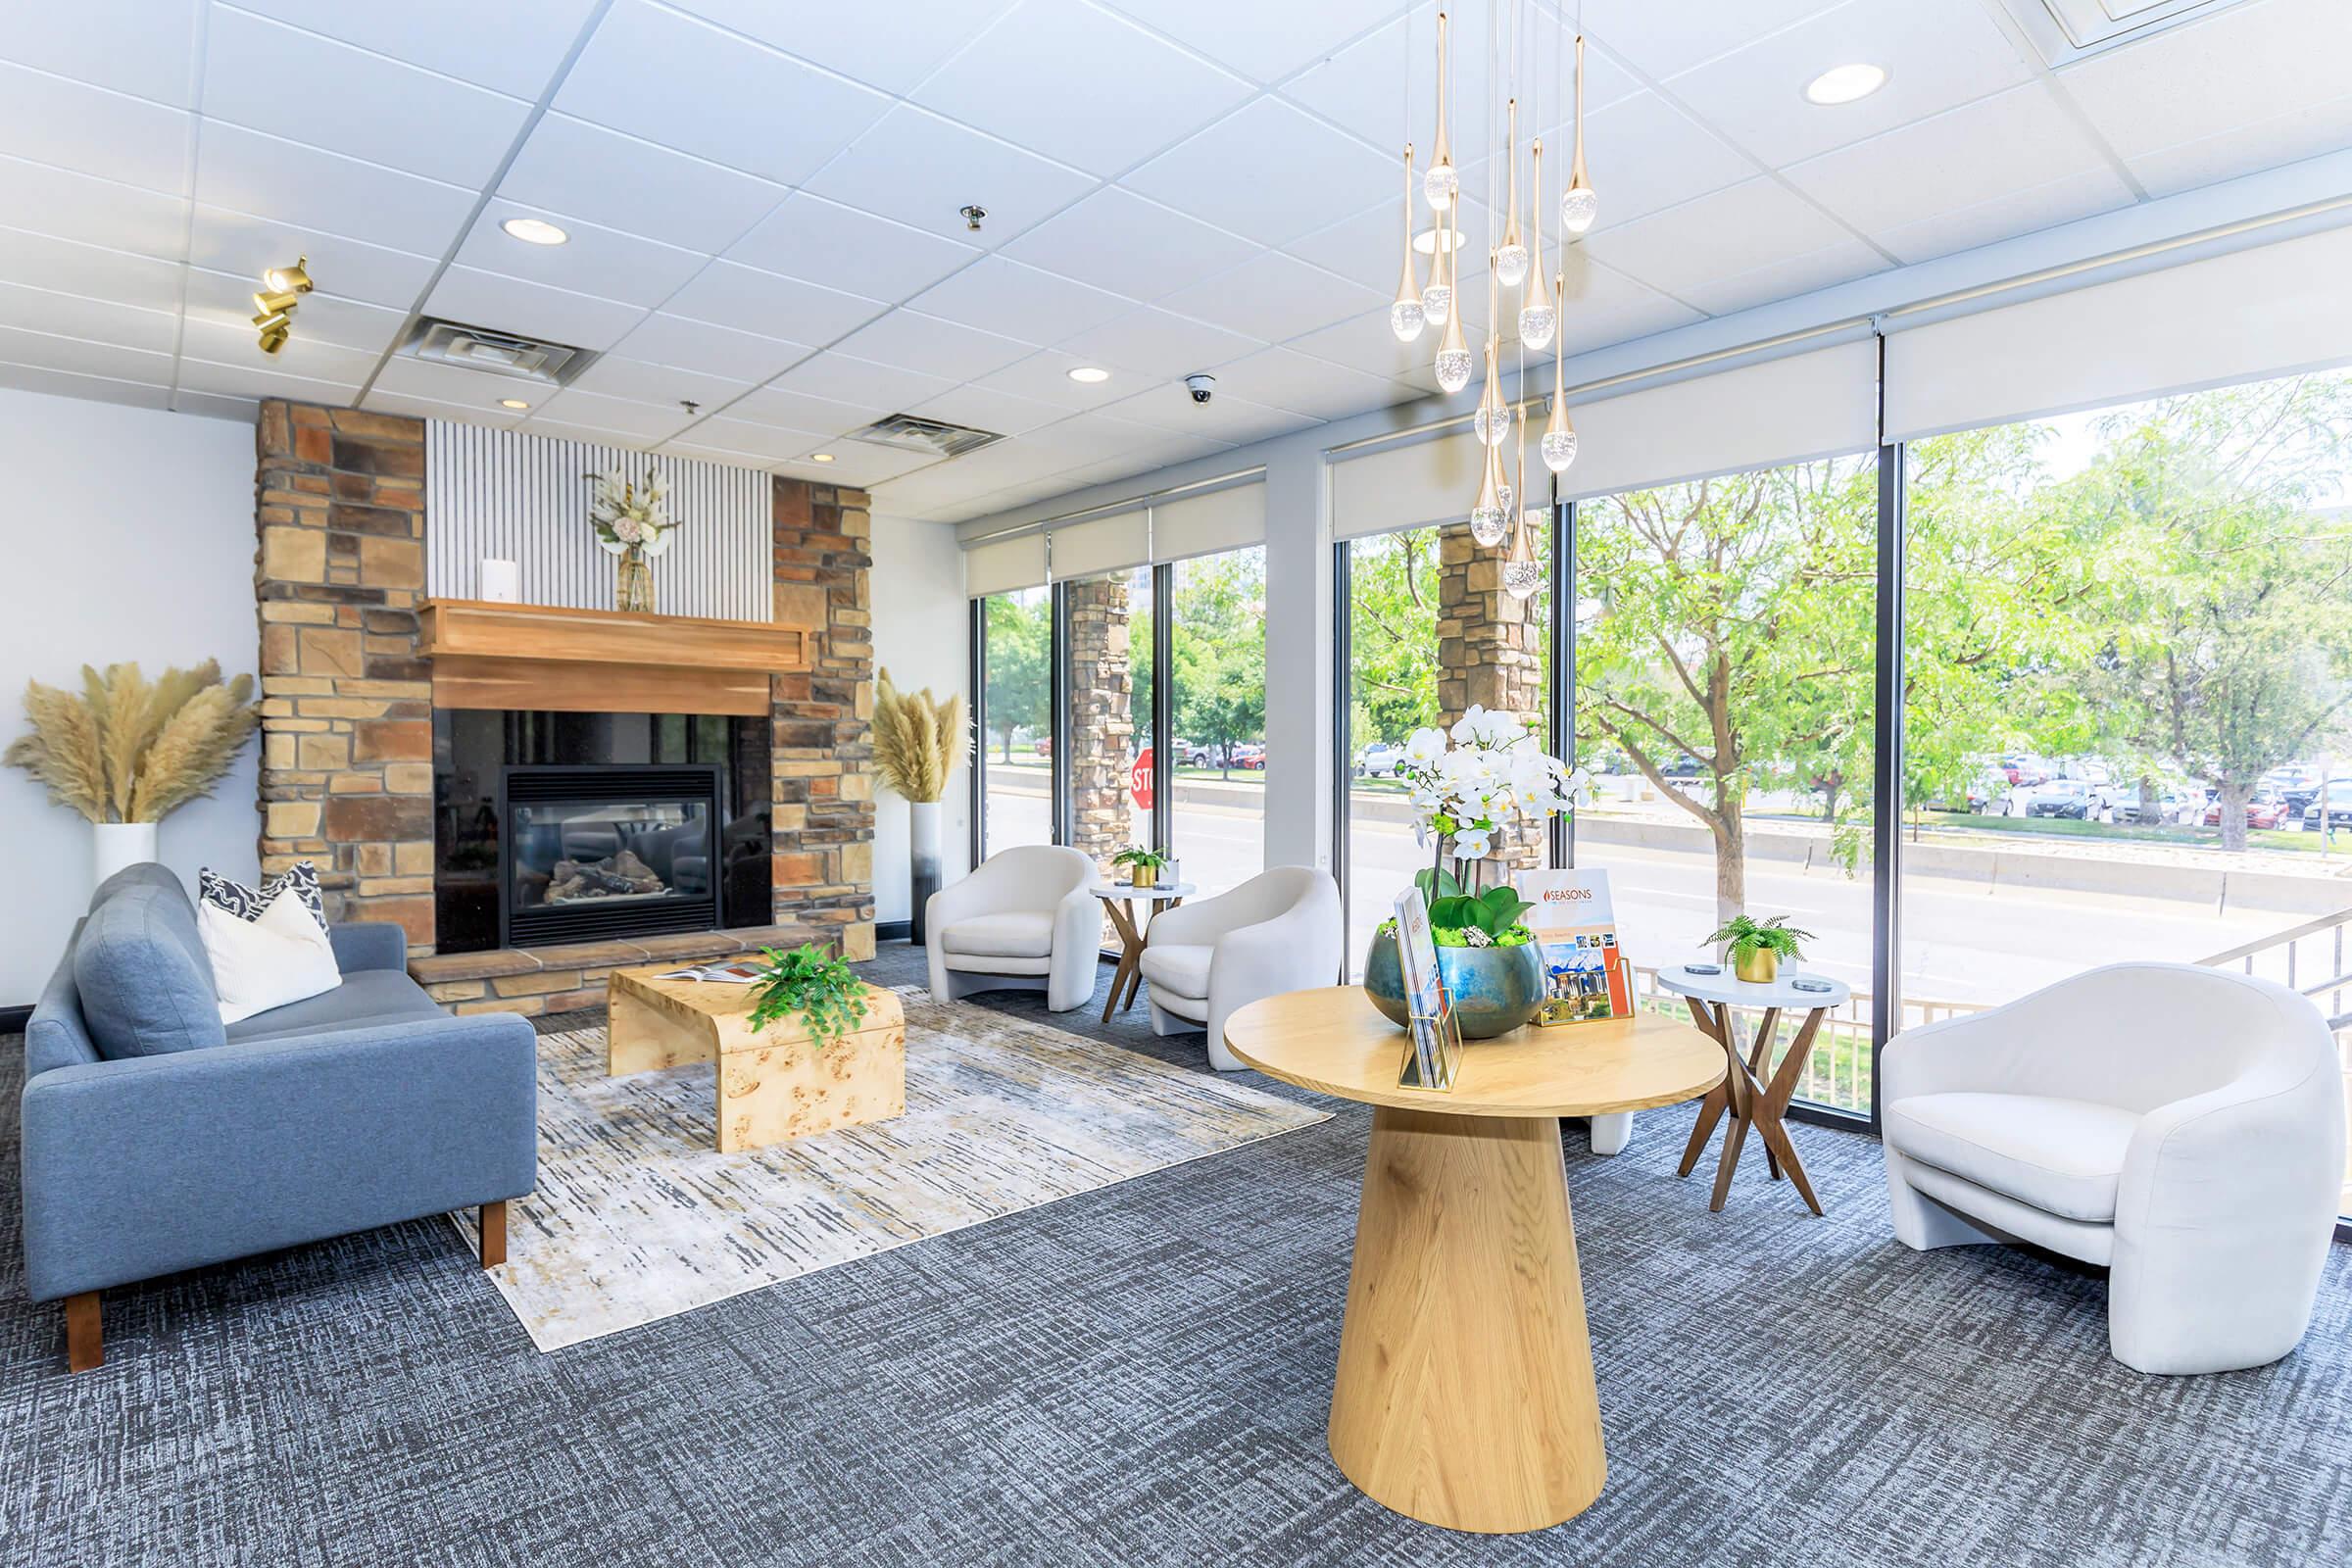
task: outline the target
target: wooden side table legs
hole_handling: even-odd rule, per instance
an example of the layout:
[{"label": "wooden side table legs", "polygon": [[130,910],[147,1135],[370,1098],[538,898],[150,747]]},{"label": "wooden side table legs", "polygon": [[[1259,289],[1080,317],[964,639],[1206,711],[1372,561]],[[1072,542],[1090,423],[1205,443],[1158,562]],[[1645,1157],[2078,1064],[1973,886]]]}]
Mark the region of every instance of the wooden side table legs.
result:
[{"label": "wooden side table legs", "polygon": [[1719,1120],[1730,1114],[1710,1200],[1710,1211],[1722,1211],[1751,1122],[1764,1149],[1770,1180],[1789,1179],[1816,1217],[1824,1212],[1788,1131],[1785,1115],[1828,1009],[1813,1008],[1769,1083],[1763,1081],[1781,1009],[1767,1008],[1744,1059],[1736,1041],[1729,1006],[1686,998],[1697,1026],[1724,1049],[1729,1069],[1725,1083],[1705,1097],[1677,1173],[1685,1178],[1692,1172]]},{"label": "wooden side table legs", "polygon": [[[1148,924],[1140,926],[1122,899],[1104,898],[1103,903],[1121,940],[1123,952],[1115,969],[1102,1020],[1107,1024],[1115,1012],[1132,1005],[1141,988],[1140,961],[1145,950]],[[1182,897],[1151,901],[1149,918],[1154,918],[1164,910],[1182,905]]]}]

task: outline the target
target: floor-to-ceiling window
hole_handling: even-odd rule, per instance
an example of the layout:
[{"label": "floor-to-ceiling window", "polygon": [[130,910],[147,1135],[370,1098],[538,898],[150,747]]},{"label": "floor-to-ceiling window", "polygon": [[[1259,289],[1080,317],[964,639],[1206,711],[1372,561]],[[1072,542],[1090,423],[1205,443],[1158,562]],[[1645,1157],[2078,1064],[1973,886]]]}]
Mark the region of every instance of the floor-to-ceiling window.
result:
[{"label": "floor-to-ceiling window", "polygon": [[1360,974],[1374,930],[1392,911],[1393,900],[1430,860],[1412,831],[1409,798],[1396,771],[1404,744],[1416,728],[1437,724],[1439,714],[1439,633],[1441,577],[1438,528],[1424,527],[1355,539],[1346,545],[1348,585],[1347,755],[1338,761],[1348,772],[1345,883],[1348,912],[1348,958],[1350,974]]},{"label": "floor-to-ceiling window", "polygon": [[981,599],[983,665],[980,675],[982,732],[975,736],[984,856],[1013,845],[1053,843],[1052,776],[1052,701],[1054,647],[1054,620],[1051,590],[1035,586]]},{"label": "floor-to-ceiling window", "polygon": [[1267,766],[1265,736],[1265,564],[1263,547],[1253,547],[1182,561],[1170,566],[1170,754],[1157,770],[1170,793],[1170,851],[1178,858],[1182,876],[1206,896],[1227,890],[1256,874],[1266,863],[1264,835]]}]

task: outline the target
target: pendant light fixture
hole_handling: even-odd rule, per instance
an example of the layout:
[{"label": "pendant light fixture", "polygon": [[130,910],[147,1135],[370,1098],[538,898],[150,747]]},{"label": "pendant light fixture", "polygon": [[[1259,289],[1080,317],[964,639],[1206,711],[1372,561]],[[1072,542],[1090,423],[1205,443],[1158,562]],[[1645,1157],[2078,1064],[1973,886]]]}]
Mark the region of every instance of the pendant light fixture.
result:
[{"label": "pendant light fixture", "polygon": [[1508,175],[1505,227],[1502,241],[1494,258],[1494,272],[1504,287],[1518,287],[1525,279],[1530,270],[1530,253],[1520,234],[1516,168],[1516,135],[1517,102],[1515,98],[1508,103],[1506,148]]},{"label": "pendant light fixture", "polygon": [[[1540,454],[1546,467],[1555,475],[1567,471],[1577,457],[1579,441],[1568,415],[1564,391],[1564,355],[1554,354],[1554,384],[1546,426],[1540,442]],[[1555,276],[1555,285],[1564,282],[1564,275]]]},{"label": "pendant light fixture", "polygon": [[1448,114],[1448,16],[1441,9],[1436,18],[1438,46],[1436,90],[1437,98],[1437,127],[1433,162],[1424,177],[1424,196],[1433,211],[1443,217],[1453,205],[1458,189],[1458,174],[1450,158],[1447,123]]},{"label": "pendant light fixture", "polygon": [[[1448,310],[1440,348],[1435,357],[1435,373],[1441,388],[1448,395],[1458,393],[1468,384],[1473,367],[1472,357],[1462,334],[1460,313]],[[1451,298],[1454,288],[1450,280],[1458,269],[1458,247],[1443,247],[1442,254],[1448,279],[1447,296]]]},{"label": "pendant light fixture", "polygon": [[[1473,428],[1482,444],[1491,447],[1499,447],[1509,436],[1511,425],[1510,410],[1501,397],[1498,374],[1498,354],[1494,334],[1490,330],[1485,347],[1486,379],[1480,405],[1473,416]],[[1494,320],[1497,302],[1493,254],[1491,256],[1490,284],[1490,320]]]},{"label": "pendant light fixture", "polygon": [[[1511,544],[1500,573],[1502,586],[1513,599],[1523,601],[1537,593],[1544,584],[1544,573],[1531,546],[1536,514],[1532,508],[1514,514]],[[1516,456],[1520,489],[1523,495],[1526,475],[1524,426],[1523,420]]]},{"label": "pendant light fixture", "polygon": [[1562,196],[1560,211],[1563,228],[1569,235],[1582,235],[1591,228],[1597,215],[1597,196],[1588,180],[1584,146],[1585,56],[1585,39],[1580,32],[1575,41],[1575,132],[1570,185]]},{"label": "pendant light fixture", "polygon": [[1426,313],[1416,270],[1412,241],[1412,193],[1413,148],[1408,142],[1403,151],[1404,184],[1403,219],[1403,241],[1398,289],[1391,311],[1390,323],[1396,338],[1403,343],[1411,343],[1419,338],[1424,328]]},{"label": "pendant light fixture", "polygon": [[1499,450],[1492,447],[1485,449],[1486,454],[1480,492],[1467,519],[1473,541],[1482,548],[1494,548],[1505,538],[1510,514],[1507,479],[1503,473]]},{"label": "pendant light fixture", "polygon": [[[1557,313],[1547,288],[1543,269],[1539,265],[1534,268],[1531,281],[1518,315],[1518,333],[1521,343],[1528,348],[1541,350],[1550,343],[1557,327]],[[1537,254],[1540,258],[1543,245],[1541,226],[1543,207],[1542,170],[1543,146],[1541,138],[1537,138],[1532,146],[1533,187],[1531,202],[1531,226]]]}]

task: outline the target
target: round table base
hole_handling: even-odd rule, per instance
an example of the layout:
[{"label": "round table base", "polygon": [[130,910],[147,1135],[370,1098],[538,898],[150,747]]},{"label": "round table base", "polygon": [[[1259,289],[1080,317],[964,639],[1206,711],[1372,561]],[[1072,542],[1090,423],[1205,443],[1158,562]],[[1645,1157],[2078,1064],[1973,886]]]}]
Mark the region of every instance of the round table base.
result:
[{"label": "round table base", "polygon": [[1329,1431],[1331,1453],[1351,1484],[1393,1510],[1446,1529],[1492,1533],[1532,1531],[1559,1523],[1588,1508],[1602,1490],[1606,1466],[1557,1119],[1470,1116],[1380,1106],[1373,1119]]}]

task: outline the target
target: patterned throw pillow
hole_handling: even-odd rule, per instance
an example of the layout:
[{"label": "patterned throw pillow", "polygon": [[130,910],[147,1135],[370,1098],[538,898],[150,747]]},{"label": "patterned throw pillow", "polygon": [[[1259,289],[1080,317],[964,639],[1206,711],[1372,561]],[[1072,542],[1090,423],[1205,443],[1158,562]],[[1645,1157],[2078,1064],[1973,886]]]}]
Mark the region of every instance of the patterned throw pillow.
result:
[{"label": "patterned throw pillow", "polygon": [[200,869],[199,902],[216,906],[227,913],[247,921],[257,921],[279,892],[288,888],[318,922],[322,931],[326,928],[322,895],[317,865],[308,859],[297,861],[280,875],[264,878],[258,891],[207,868]]}]

